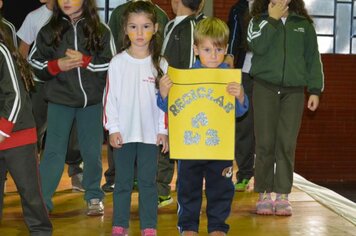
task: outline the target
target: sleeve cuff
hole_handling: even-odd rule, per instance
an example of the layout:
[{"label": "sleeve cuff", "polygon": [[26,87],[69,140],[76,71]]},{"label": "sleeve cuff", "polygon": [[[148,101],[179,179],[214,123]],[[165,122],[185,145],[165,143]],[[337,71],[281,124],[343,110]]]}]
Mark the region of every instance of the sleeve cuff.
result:
[{"label": "sleeve cuff", "polygon": [[48,61],[48,70],[51,75],[57,75],[60,71],[61,73],[61,71],[58,64],[58,59],[54,60]]},{"label": "sleeve cuff", "polygon": [[10,137],[9,133],[10,134],[11,133],[14,126],[14,123],[11,122],[4,118],[0,118],[0,130],[2,134],[6,137]]},{"label": "sleeve cuff", "polygon": [[82,58],[83,63],[82,67],[85,68],[86,68],[91,61],[92,60],[92,56],[83,55]]}]

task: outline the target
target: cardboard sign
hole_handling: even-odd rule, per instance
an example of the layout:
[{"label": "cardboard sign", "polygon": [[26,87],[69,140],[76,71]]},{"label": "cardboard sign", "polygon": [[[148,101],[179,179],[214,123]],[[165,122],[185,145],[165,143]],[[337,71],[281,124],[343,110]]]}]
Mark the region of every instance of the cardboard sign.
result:
[{"label": "cardboard sign", "polygon": [[235,81],[241,84],[241,70],[235,69],[192,69],[182,70],[169,67],[168,73],[174,84],[170,90],[168,98],[168,114],[169,134],[170,158],[174,159],[199,160],[234,160],[235,130],[235,97],[228,94],[226,90],[227,83]]}]

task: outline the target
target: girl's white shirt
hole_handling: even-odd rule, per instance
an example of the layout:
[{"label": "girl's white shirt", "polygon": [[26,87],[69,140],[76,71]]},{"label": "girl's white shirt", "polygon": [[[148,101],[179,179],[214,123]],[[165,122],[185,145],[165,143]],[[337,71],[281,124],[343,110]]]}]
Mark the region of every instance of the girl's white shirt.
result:
[{"label": "girl's white shirt", "polygon": [[[157,96],[158,90],[155,85],[155,78],[157,72],[152,63],[151,55],[143,59],[138,59],[131,56],[125,50],[112,59],[109,66],[107,84],[104,96],[104,127],[109,130],[109,134],[120,132],[124,143],[139,142],[149,144],[156,144],[158,134],[167,134],[167,130],[165,127],[165,117],[164,112],[159,109],[157,105]],[[168,68],[168,64],[166,60],[162,59],[160,65],[165,74]]]}]

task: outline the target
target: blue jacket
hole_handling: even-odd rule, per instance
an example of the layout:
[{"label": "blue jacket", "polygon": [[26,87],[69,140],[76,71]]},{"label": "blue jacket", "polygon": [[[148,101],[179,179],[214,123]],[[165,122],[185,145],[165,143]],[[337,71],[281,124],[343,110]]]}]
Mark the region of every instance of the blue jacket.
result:
[{"label": "blue jacket", "polygon": [[[238,117],[239,117],[245,114],[248,109],[249,105],[249,100],[245,93],[244,98],[244,104],[240,104],[236,98],[235,105],[235,116]],[[160,93],[158,91],[157,101],[157,105],[162,111],[167,112],[168,110],[168,95],[164,100],[162,97]],[[201,64],[200,60],[197,60],[193,66],[192,68],[203,68],[203,66]],[[218,68],[220,68],[224,69],[231,68],[225,63],[221,63]]]}]

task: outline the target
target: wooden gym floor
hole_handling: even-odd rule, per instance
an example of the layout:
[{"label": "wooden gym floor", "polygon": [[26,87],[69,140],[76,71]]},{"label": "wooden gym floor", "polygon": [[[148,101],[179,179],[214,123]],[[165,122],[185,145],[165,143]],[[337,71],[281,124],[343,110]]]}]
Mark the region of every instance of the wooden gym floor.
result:
[{"label": "wooden gym floor", "polygon": [[[256,197],[258,196],[254,193],[236,193],[233,202],[231,215],[228,220],[231,228],[229,234],[233,236],[241,235],[246,236],[341,236],[356,235],[356,227],[351,223],[319,203],[303,192],[294,187],[290,198],[293,208],[293,216],[289,217],[265,216],[259,216],[254,213]],[[99,236],[110,235],[111,231],[112,207],[112,194],[106,194],[105,203],[105,214],[101,217],[89,217],[85,215],[86,205],[83,199],[83,193],[75,193],[71,191],[71,187],[70,180],[65,169],[63,176],[54,198],[54,210],[50,217],[54,227],[54,236]],[[27,229],[23,221],[20,200],[15,187],[11,178],[9,178],[4,203],[3,219],[0,225],[0,236],[21,236],[28,235]],[[163,236],[167,235],[172,236],[178,235],[176,228],[177,217],[176,212],[176,205],[175,203],[159,210],[158,215],[158,235]],[[137,202],[138,192],[132,193],[132,210],[129,235],[136,236],[140,236],[139,223],[138,206]],[[206,228],[207,222],[205,212],[205,201],[203,202],[199,235],[203,236],[208,235]],[[105,171],[107,167],[106,156],[106,150],[103,146],[103,168]],[[176,199],[176,193],[172,191],[173,198]]]}]

